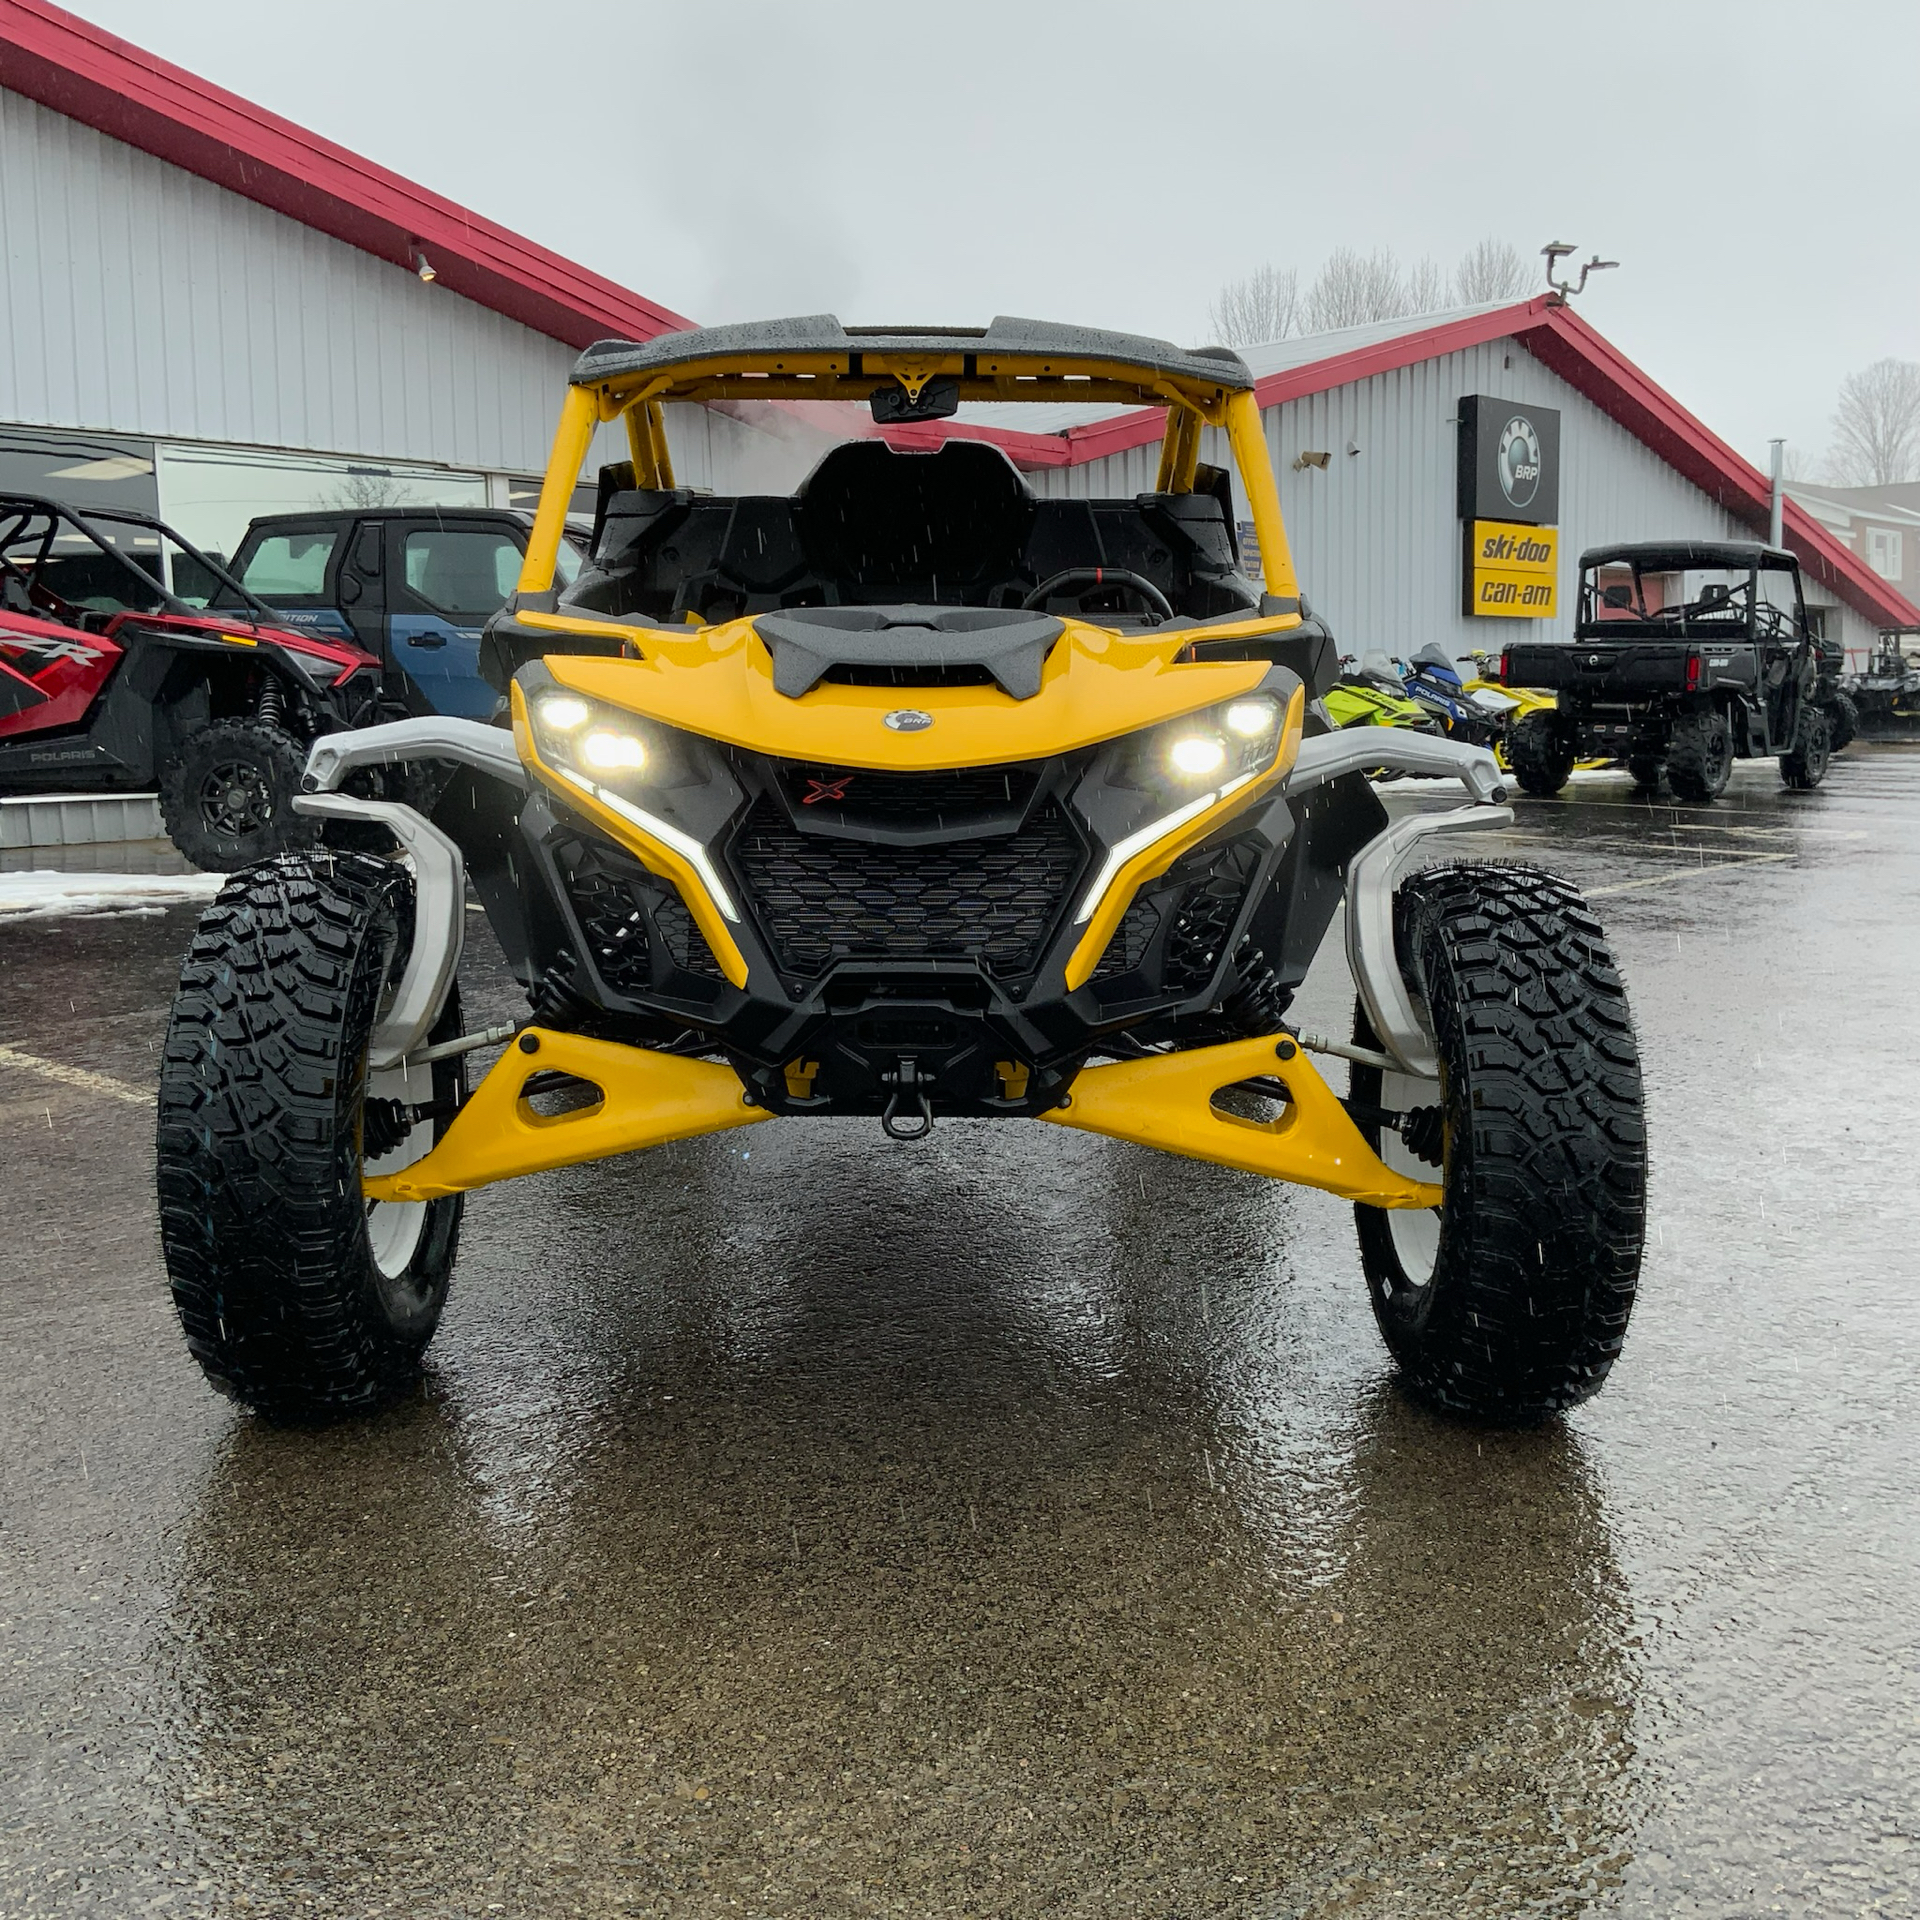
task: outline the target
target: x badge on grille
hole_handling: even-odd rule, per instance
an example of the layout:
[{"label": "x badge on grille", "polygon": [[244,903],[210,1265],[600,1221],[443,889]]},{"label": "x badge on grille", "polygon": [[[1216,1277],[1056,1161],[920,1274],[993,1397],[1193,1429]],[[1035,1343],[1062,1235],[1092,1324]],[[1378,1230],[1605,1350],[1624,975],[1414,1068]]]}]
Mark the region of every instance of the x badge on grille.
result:
[{"label": "x badge on grille", "polygon": [[825,801],[839,801],[844,800],[853,775],[848,775],[826,780],[808,777],[808,791],[802,796],[802,804],[809,806]]}]

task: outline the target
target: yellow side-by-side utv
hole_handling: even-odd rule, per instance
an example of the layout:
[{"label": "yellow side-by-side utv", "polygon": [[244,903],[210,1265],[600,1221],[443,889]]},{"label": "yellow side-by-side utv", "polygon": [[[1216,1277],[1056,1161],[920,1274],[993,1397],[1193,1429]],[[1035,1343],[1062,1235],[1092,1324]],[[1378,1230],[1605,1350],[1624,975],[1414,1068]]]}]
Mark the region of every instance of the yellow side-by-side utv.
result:
[{"label": "yellow side-by-side utv", "polygon": [[[1422,863],[1441,843],[1507,823],[1505,776],[1486,750],[1394,728],[1332,729],[1321,704],[1339,653],[1296,581],[1251,375],[1233,352],[1005,318],[981,330],[857,330],[822,317],[599,343],[574,368],[520,584],[483,643],[502,724],[421,718],[317,741],[301,799],[331,843],[238,873],[204,915],[182,974],[161,1072],[158,1179],[166,1258],[190,1348],[216,1384],[275,1421],[315,1421],[370,1407],[411,1380],[445,1302],[465,1192],[484,1184],[746,1125],[863,1115],[904,1140],[952,1115],[1077,1128],[1326,1190],[1355,1202],[1362,1264],[1385,1339],[1412,1388],[1436,1406],[1495,1421],[1538,1420],[1593,1393],[1621,1348],[1640,1263],[1646,1170],[1639,1065],[1624,991],[1598,924],[1564,879],[1515,863]],[[1123,499],[1041,497],[972,421],[986,402],[1100,401],[1166,410],[1153,490]],[[668,410],[687,402],[841,403],[848,426],[792,495],[716,498],[675,484]],[[456,988],[470,883],[530,1000],[524,1026],[467,1033]],[[1340,908],[1357,1001],[1351,1037],[1301,1032],[1289,1006]],[[555,553],[592,439],[624,421],[631,459],[601,468],[590,562],[557,591]],[[363,770],[421,761],[455,769],[432,815],[353,794]],[[1463,804],[1389,821],[1362,768],[1455,777]],[[1264,579],[1241,572],[1236,525],[1255,525]],[[505,1050],[472,1086],[468,1063],[505,1039]]]}]

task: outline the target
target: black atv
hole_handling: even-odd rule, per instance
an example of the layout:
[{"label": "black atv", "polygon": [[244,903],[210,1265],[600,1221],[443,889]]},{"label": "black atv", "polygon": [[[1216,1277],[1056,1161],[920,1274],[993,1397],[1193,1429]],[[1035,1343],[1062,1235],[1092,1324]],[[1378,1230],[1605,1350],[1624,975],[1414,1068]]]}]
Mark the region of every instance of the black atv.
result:
[{"label": "black atv", "polygon": [[1514,643],[1503,653],[1500,677],[1505,684],[1554,690],[1558,708],[1529,713],[1511,730],[1507,751],[1522,790],[1542,798],[1560,792],[1579,758],[1602,756],[1624,760],[1642,789],[1655,792],[1663,772],[1676,797],[1705,802],[1725,790],[1734,758],[1774,755],[1789,788],[1812,789],[1823,780],[1834,745],[1833,721],[1820,693],[1832,679],[1808,622],[1797,561],[1791,553],[1752,541],[1619,544],[1584,552],[1579,613],[1574,641]]},{"label": "black atv", "polygon": [[383,703],[378,661],[355,644],[291,631],[221,565],[150,516],[123,510],[79,512],[37,495],[0,494],[0,794],[157,789],[162,817],[175,846],[198,867],[224,872],[315,841],[316,824],[293,811],[309,747],[320,735],[396,717]]}]

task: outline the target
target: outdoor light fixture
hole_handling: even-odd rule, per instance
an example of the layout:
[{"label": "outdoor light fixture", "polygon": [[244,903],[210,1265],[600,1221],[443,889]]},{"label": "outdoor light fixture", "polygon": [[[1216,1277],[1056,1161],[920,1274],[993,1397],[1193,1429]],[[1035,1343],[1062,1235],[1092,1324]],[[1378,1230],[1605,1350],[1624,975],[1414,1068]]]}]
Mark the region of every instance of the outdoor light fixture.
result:
[{"label": "outdoor light fixture", "polygon": [[437,273],[422,250],[416,247],[412,254],[412,267],[417,276],[422,282],[432,284],[437,278]]}]

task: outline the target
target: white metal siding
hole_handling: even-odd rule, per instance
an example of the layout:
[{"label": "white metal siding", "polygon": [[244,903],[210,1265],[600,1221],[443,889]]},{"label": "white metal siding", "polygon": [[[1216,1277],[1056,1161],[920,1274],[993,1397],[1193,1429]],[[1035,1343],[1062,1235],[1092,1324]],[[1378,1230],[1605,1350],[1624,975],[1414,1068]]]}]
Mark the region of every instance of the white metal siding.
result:
[{"label": "white metal siding", "polygon": [[523,472],[544,468],[572,349],[471,302],[3,89],[0,96],[0,420],[172,438],[296,448]]},{"label": "white metal siding", "polygon": [[[1673,537],[1750,538],[1765,531],[1738,520],[1513,341],[1498,340],[1267,409],[1262,418],[1302,588],[1349,654],[1380,650],[1404,655],[1432,640],[1463,656],[1474,647],[1496,649],[1511,636],[1570,638],[1577,601],[1577,561],[1581,549],[1609,541]],[[1561,414],[1560,611],[1552,622],[1468,617],[1461,610],[1462,532],[1456,509],[1457,402],[1473,392],[1559,409]],[[1030,475],[1036,489],[1051,496],[1127,497],[1151,487],[1159,455],[1156,444],[1069,469]],[[1203,435],[1202,458],[1230,466],[1223,434]],[[1328,468],[1294,471],[1294,460],[1306,450],[1329,452]]]}]

